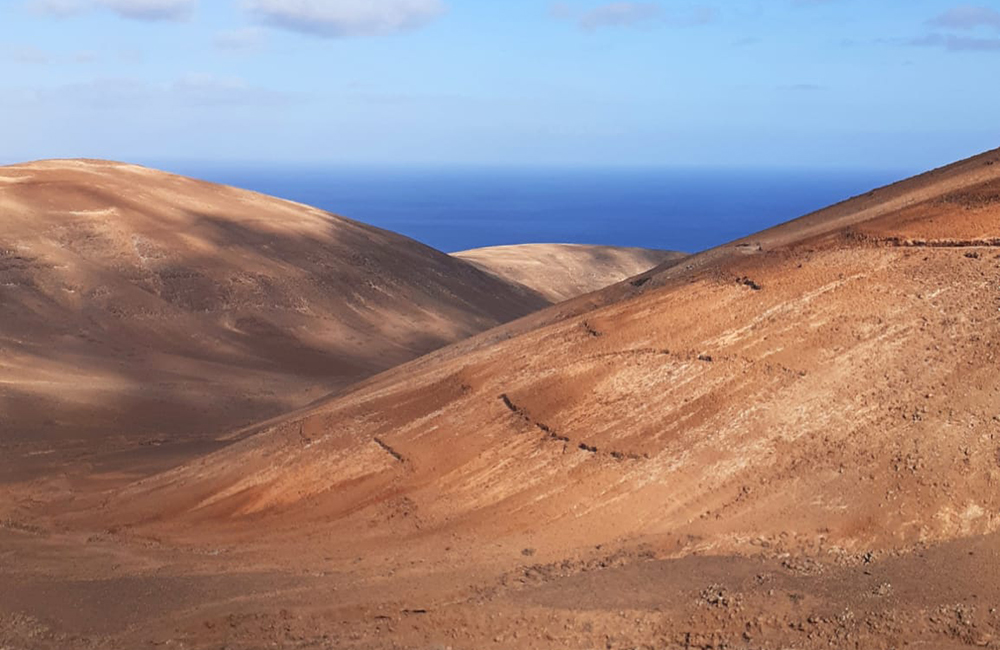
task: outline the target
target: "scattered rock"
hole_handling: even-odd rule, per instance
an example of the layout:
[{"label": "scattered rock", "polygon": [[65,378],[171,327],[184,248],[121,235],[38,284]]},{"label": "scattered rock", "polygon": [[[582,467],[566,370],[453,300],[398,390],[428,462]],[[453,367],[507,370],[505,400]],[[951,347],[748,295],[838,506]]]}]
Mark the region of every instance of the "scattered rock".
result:
[{"label": "scattered rock", "polygon": [[727,609],[735,607],[739,607],[741,598],[738,594],[733,594],[725,587],[717,584],[713,584],[702,591],[699,597],[699,602],[710,607],[724,608]]},{"label": "scattered rock", "polygon": [[872,592],[873,596],[883,597],[888,596],[892,591],[892,586],[889,582],[884,582],[877,586]]},{"label": "scattered rock", "polygon": [[812,558],[806,557],[793,557],[785,559],[781,562],[782,567],[791,572],[801,575],[807,575],[814,576],[824,573],[824,566],[819,562]]}]

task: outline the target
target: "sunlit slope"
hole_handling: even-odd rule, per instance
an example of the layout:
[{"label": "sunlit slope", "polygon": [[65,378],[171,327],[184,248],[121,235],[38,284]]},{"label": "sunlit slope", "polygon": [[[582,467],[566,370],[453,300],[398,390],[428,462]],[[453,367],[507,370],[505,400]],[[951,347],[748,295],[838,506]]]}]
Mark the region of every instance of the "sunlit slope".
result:
[{"label": "sunlit slope", "polygon": [[453,255],[503,279],[522,284],[542,294],[553,302],[559,302],[594,291],[636,275],[666,262],[675,262],[685,258],[685,253],[639,248],[569,244],[524,244],[474,249]]},{"label": "sunlit slope", "polygon": [[996,345],[1000,338],[1000,155],[991,153],[849,202],[650,275],[515,324],[488,339],[452,347],[373,379],[356,390],[263,428],[262,434],[197,462],[134,486],[114,501],[115,518],[175,536],[249,535],[267,521],[295,536],[314,530],[331,546],[468,535],[469,553],[527,535],[549,549],[659,536],[683,549],[730,549],[749,544],[797,548],[878,548],[969,535],[998,529],[1000,463],[1000,383]]}]

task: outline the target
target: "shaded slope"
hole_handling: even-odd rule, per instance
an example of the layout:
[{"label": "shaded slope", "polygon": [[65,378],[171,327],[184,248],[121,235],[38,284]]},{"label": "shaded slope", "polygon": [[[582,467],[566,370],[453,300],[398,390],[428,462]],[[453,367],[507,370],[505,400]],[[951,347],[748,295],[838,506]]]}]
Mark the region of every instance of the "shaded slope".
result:
[{"label": "shaded slope", "polygon": [[[605,293],[643,292],[572,317],[573,303],[516,323],[508,332],[550,319],[556,322],[491,345],[502,333],[455,346],[366,382],[356,390],[287,420],[268,424],[265,433],[191,465],[136,486],[115,503],[127,521],[131,507],[167,513],[152,527],[196,539],[206,525],[237,535],[273,518],[289,530],[320,530],[335,523],[339,540],[378,540],[391,547],[406,535],[467,534],[480,542],[531,540],[558,549],[651,536],[686,549],[735,549],[752,542],[797,549],[892,547],[993,531],[1000,525],[995,481],[1000,480],[1000,387],[996,381],[1000,271],[1000,157],[994,153],[879,192],[886,197],[873,206],[869,196],[750,238],[761,245],[723,247],[661,272],[653,282],[630,282]],[[388,516],[404,503],[408,517]],[[609,298],[598,293],[577,305]]]},{"label": "shaded slope", "polygon": [[543,298],[407,238],[298,204],[133,166],[99,161],[50,161],[0,168],[0,442],[7,458],[75,441],[83,453],[215,434],[302,405],[333,390],[461,338],[531,312],[547,304]]},{"label": "shaded slope", "polygon": [[666,262],[677,262],[685,257],[685,253],[638,248],[566,244],[524,244],[518,245],[489,247],[460,252],[452,254],[502,279],[524,285],[540,293],[553,302],[559,302],[600,289],[636,275]]}]

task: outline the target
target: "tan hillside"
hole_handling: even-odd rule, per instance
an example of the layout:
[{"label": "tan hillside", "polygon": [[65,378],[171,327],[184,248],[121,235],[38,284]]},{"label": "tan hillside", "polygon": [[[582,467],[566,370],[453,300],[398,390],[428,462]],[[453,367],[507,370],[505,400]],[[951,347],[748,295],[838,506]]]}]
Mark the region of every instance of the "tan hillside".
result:
[{"label": "tan hillside", "polygon": [[53,441],[73,447],[76,455],[195,440],[293,409],[343,386],[461,338],[531,312],[547,304],[542,297],[404,237],[302,205],[130,165],[80,160],[41,162],[0,168],[0,447],[5,460],[30,457],[29,463],[48,461]]},{"label": "tan hillside", "polygon": [[482,248],[452,254],[502,279],[519,283],[540,293],[553,302],[559,302],[594,291],[636,275],[666,262],[677,262],[685,257],[685,253],[638,248],[567,244],[525,244]]}]

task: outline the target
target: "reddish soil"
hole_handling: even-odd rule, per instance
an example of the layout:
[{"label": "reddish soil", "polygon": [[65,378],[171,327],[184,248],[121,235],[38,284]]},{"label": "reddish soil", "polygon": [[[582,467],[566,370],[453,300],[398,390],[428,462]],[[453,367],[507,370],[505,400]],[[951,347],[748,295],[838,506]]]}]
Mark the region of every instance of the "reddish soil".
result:
[{"label": "reddish soil", "polygon": [[48,480],[7,484],[0,544],[0,647],[20,648],[640,648],[1000,648],[1000,349],[1000,152],[989,152],[557,306],[404,364],[299,411],[253,427],[241,441],[130,484],[126,459],[84,486]]}]

